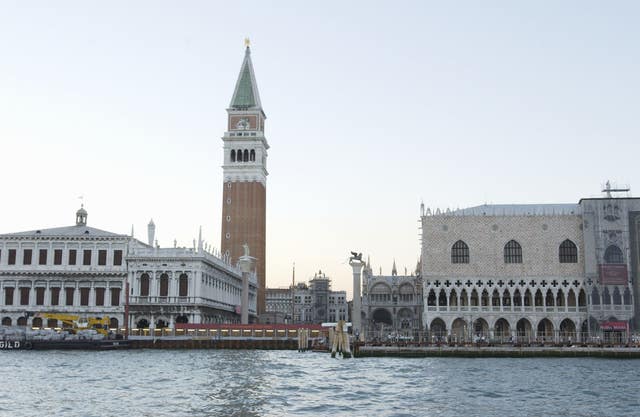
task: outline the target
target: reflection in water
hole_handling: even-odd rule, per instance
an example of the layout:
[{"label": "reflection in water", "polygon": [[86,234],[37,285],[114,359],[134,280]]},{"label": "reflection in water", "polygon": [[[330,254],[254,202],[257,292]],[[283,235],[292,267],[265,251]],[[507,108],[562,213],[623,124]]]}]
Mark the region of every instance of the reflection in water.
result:
[{"label": "reflection in water", "polygon": [[560,415],[571,416],[638,415],[640,380],[640,361],[629,360],[567,359],[505,359],[424,358],[418,359],[372,358],[344,360],[330,358],[328,354],[287,351],[175,350],[136,350],[115,352],[46,352],[28,351],[2,352],[0,396],[0,416],[52,415],[69,416],[106,416],[115,415],[150,416],[272,416],[293,415],[316,416],[341,415],[368,416],[533,416]]}]

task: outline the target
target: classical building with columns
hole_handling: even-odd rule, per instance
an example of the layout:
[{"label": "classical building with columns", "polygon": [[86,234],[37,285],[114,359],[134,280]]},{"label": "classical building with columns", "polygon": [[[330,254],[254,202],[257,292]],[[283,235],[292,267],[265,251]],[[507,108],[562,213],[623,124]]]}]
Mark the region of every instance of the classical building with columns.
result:
[{"label": "classical building with columns", "polygon": [[[228,258],[216,256],[204,247],[201,237],[193,248],[161,248],[154,244],[155,224],[149,223],[149,245],[132,237],[87,226],[87,211],[82,207],[76,214],[76,224],[72,226],[37,230],[0,235],[0,318],[2,325],[13,325],[39,327],[57,327],[63,325],[54,319],[42,320],[36,313],[71,314],[86,317],[109,317],[111,328],[124,328],[128,306],[129,328],[149,328],[172,327],[176,323],[240,323],[243,275],[238,267],[229,263]],[[248,306],[249,318],[256,320],[257,280],[254,272],[247,275],[249,285]]]},{"label": "classical building with columns", "polygon": [[76,214],[76,222],[74,226],[34,230],[0,235],[0,315],[2,325],[19,325],[56,327],[62,325],[55,320],[43,320],[32,315],[38,312],[50,312],[91,316],[109,316],[113,328],[123,325],[125,297],[124,289],[127,277],[127,267],[126,258],[132,237],[87,226],[87,211],[82,207]]},{"label": "classical building with columns", "polygon": [[[205,250],[200,242],[197,248],[164,248],[133,245],[126,259],[129,279],[131,283],[130,310],[130,326],[140,328],[152,328],[173,327],[177,323],[240,323],[242,287],[242,273],[239,269]],[[256,320],[256,306],[257,282],[255,274],[249,276],[249,314],[251,322]]]},{"label": "classical building with columns", "polygon": [[362,273],[362,326],[366,340],[386,340],[400,338],[410,338],[415,340],[419,339],[422,326],[422,281],[419,273],[413,274],[398,275],[395,260],[390,275],[374,275],[369,261],[367,261]]},{"label": "classical building with columns", "polygon": [[574,204],[486,205],[457,210],[421,210],[423,299],[424,303],[423,323],[431,338],[449,338],[455,340],[467,340],[482,337],[489,339],[579,340],[590,335],[601,334],[613,340],[622,340],[638,322],[637,311],[638,289],[638,264],[640,225],[640,198],[615,198],[615,190],[607,186],[603,198],[585,198]]}]

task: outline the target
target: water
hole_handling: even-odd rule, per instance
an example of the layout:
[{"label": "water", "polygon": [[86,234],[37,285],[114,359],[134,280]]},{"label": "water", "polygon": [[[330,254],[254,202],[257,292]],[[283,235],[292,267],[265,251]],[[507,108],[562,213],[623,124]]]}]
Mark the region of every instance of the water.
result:
[{"label": "water", "polygon": [[285,351],[171,350],[133,350],[112,352],[34,351],[0,351],[0,416],[330,416],[566,416],[640,416],[640,360],[574,359],[487,359],[441,358],[401,359],[392,358],[332,359],[326,354]]}]

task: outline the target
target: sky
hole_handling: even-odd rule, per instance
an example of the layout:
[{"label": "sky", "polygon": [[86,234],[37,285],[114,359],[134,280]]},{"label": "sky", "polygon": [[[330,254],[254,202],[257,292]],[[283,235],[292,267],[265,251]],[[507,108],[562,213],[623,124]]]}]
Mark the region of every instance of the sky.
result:
[{"label": "sky", "polygon": [[267,286],[288,286],[295,262],[296,281],[307,280],[320,270],[333,279],[333,289],[351,291],[350,250],[370,256],[373,271],[389,274],[395,259],[400,274],[414,269],[420,253],[418,223],[420,202],[433,209],[460,208],[489,203],[573,203],[584,197],[599,196],[604,181],[640,188],[640,48],[640,3],[633,1],[470,1],[448,2],[417,1],[229,2],[193,1],[31,2],[0,0],[0,154],[1,184],[0,233],[72,225],[83,196],[90,226],[128,235],[133,225],[136,237],[146,242],[146,225],[153,217],[160,246],[191,246],[201,225],[204,239],[218,249],[220,245],[223,143],[228,107],[244,54],[244,38],[251,38],[252,58],[262,103],[267,116],[266,135],[269,145],[267,197]]}]

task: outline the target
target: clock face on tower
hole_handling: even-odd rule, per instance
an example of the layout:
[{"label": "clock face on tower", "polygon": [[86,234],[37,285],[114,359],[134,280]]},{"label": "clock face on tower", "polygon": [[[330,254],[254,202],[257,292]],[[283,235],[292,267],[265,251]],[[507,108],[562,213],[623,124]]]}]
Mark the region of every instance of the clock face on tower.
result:
[{"label": "clock face on tower", "polygon": [[247,118],[243,118],[239,120],[236,125],[236,128],[240,130],[245,130],[249,128],[250,126],[249,121]]}]

